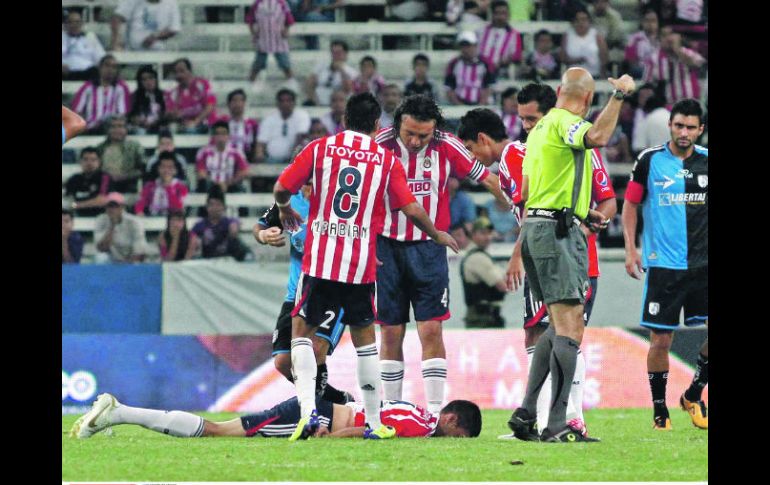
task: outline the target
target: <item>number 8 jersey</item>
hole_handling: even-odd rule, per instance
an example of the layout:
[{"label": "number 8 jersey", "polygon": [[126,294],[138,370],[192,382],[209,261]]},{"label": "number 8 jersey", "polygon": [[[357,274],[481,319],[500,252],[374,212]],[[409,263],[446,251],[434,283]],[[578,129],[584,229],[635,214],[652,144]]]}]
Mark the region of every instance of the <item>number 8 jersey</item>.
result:
[{"label": "number 8 jersey", "polygon": [[405,171],[400,163],[396,163],[393,154],[366,135],[347,130],[336,135],[315,140],[308,144],[282,173],[278,180],[284,188],[295,194],[304,183],[312,183],[302,270],[307,275],[327,280],[357,284],[373,283],[376,278],[376,237],[383,229],[385,214],[385,195],[389,200],[391,209],[395,210],[416,201],[407,184]]}]

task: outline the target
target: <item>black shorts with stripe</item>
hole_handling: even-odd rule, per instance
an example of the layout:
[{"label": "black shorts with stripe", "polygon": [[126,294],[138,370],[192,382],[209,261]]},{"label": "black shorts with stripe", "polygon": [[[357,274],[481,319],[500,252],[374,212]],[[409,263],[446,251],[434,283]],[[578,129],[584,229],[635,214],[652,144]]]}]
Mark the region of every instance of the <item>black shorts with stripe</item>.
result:
[{"label": "black shorts with stripe", "polygon": [[315,327],[333,325],[339,317],[341,311],[344,307],[344,313],[341,320],[344,325],[365,327],[373,323],[376,316],[376,290],[375,283],[357,284],[339,282],[313,277],[302,273],[298,283],[295,304],[291,317],[298,316],[303,317],[308,325]]},{"label": "black shorts with stripe", "polygon": [[[252,437],[258,435],[265,437],[278,437],[287,438],[294,432],[301,416],[301,409],[297,398],[293,397],[276,405],[272,408],[258,413],[244,416],[240,418],[247,437]],[[326,426],[331,431],[333,416],[333,403],[316,397],[316,407],[321,425]]]},{"label": "black shorts with stripe", "polygon": [[[525,275],[524,286],[524,298],[525,302],[524,309],[524,321],[523,328],[526,329],[538,326],[543,328],[547,328],[549,324],[549,317],[546,306],[543,301],[537,300],[531,290],[527,277]],[[590,277],[590,288],[586,296],[586,301],[584,305],[584,319],[586,326],[589,322],[598,289],[598,277]]]}]

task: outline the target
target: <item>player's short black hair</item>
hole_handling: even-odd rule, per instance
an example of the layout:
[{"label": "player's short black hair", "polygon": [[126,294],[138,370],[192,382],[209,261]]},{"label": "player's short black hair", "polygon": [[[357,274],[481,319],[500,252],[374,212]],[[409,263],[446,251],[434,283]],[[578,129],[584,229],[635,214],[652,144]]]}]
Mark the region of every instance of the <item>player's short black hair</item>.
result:
[{"label": "player's short black hair", "polygon": [[375,97],[369,91],[351,96],[346,103],[345,114],[345,125],[347,129],[361,133],[368,134],[374,131],[375,127],[375,122],[380,118],[382,111],[380,105]]},{"label": "player's short black hair", "polygon": [[435,121],[435,129],[437,130],[443,127],[444,123],[444,119],[441,111],[434,99],[427,95],[419,94],[406,97],[399,105],[394,112],[393,127],[396,133],[400,132],[400,127],[403,115],[408,115],[420,122]]},{"label": "player's short black hair", "polygon": [[158,166],[162,160],[172,160],[175,164],[176,167],[176,157],[173,151],[162,151],[158,156]]},{"label": "player's short black hair", "polygon": [[211,134],[215,133],[217,128],[225,128],[228,132],[229,134],[229,124],[228,122],[223,120],[219,120],[214,123],[211,127]]},{"label": "player's short black hair", "polygon": [[524,86],[518,94],[517,97],[518,104],[526,104],[536,100],[538,106],[538,111],[545,114],[552,108],[555,106],[557,99],[556,93],[551,87],[546,84],[531,83]]},{"label": "player's short black hair", "polygon": [[374,57],[370,56],[371,55],[367,55],[360,59],[359,65],[361,66],[366,62],[371,62],[376,69],[377,67],[377,62]]},{"label": "player's short black hair", "polygon": [[457,426],[468,432],[470,437],[477,437],[480,433],[482,425],[482,418],[479,406],[470,401],[464,400],[453,400],[444,407],[441,411],[443,413],[451,413],[457,415]]},{"label": "player's short black hair", "polygon": [[655,93],[646,100],[644,106],[641,107],[645,113],[649,113],[656,109],[661,107],[665,107],[666,103],[666,97],[658,93]]},{"label": "player's short black hair", "polygon": [[192,66],[191,62],[188,58],[184,57],[183,58],[179,58],[174,61],[173,60],[172,67],[177,65],[179,62],[184,63],[188,70],[192,71]]},{"label": "player's short black hair", "polygon": [[86,146],[88,147],[83,148],[80,153],[80,158],[82,159],[83,158],[85,154],[90,153],[96,154],[97,158],[101,158],[99,154],[99,152],[95,147],[91,146]]},{"label": "player's short black hair", "polygon": [[412,66],[414,67],[418,61],[422,61],[429,65],[430,65],[430,60],[428,56],[422,53],[417,53],[413,58],[412,62]]},{"label": "player's short black hair", "polygon": [[218,200],[222,202],[222,204],[226,204],[225,193],[219,185],[212,185],[207,192],[207,203],[211,200]]},{"label": "player's short black hair", "polygon": [[492,111],[486,108],[476,108],[469,111],[461,118],[457,133],[458,138],[463,141],[477,141],[479,133],[484,133],[495,141],[499,142],[507,138],[507,133],[504,125],[500,117]]},{"label": "player's short black hair", "polygon": [[676,114],[681,114],[685,116],[697,116],[700,124],[702,124],[703,112],[701,105],[696,99],[688,98],[679,101],[673,105],[670,116],[670,122]]},{"label": "player's short black hair", "polygon": [[242,95],[244,97],[244,101],[247,97],[246,93],[243,89],[239,88],[228,93],[227,98],[227,104],[229,104],[234,97],[238,95]]},{"label": "player's short black hair", "polygon": [[330,46],[330,50],[333,46],[338,45],[343,48],[344,51],[347,52],[349,51],[349,47],[346,41],[340,39],[336,39],[331,41]]},{"label": "player's short black hair", "polygon": [[504,7],[510,9],[510,8],[507,1],[505,0],[496,0],[492,2],[491,6],[491,10],[493,13],[495,9],[499,7]]},{"label": "player's short black hair", "polygon": [[541,29],[537,31],[534,36],[534,41],[537,42],[540,37],[544,35],[552,36],[551,32],[546,29]]},{"label": "player's short black hair", "polygon": [[286,95],[292,96],[292,100],[296,102],[296,94],[293,90],[286,88],[281,88],[276,94],[276,101],[280,101],[281,96]]}]

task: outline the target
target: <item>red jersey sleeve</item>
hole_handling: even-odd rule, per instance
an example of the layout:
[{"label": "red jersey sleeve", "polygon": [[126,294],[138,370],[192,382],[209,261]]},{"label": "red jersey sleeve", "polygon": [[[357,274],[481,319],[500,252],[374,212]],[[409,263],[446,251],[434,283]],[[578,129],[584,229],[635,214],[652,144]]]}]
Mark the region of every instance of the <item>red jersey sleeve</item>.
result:
[{"label": "red jersey sleeve", "polygon": [[396,163],[392,156],[388,158],[391,164],[391,168],[389,176],[388,188],[387,186],[390,208],[393,210],[399,209],[417,200],[409,189],[407,184],[405,171],[401,163]]},{"label": "red jersey sleeve", "polygon": [[236,173],[240,172],[244,170],[248,170],[248,163],[246,160],[244,154],[239,150],[235,150],[234,154]]},{"label": "red jersey sleeve", "polygon": [[483,181],[491,173],[481,163],[473,159],[471,153],[467,150],[459,139],[450,133],[443,133],[444,138],[442,143],[444,150],[444,155],[450,163],[451,171],[452,176],[459,179],[470,178],[477,182]]},{"label": "red jersey sleeve", "polygon": [[592,182],[592,196],[593,202],[598,203],[611,198],[615,198],[616,196],[610,177],[600,153],[597,149],[592,149],[592,156],[593,175]]},{"label": "red jersey sleeve", "polygon": [[134,211],[137,215],[143,213],[145,208],[151,203],[154,190],[156,182],[152,181],[144,184],[141,194],[134,207]]},{"label": "red jersey sleeve", "polygon": [[282,186],[292,193],[297,193],[301,187],[312,175],[314,165],[315,157],[319,143],[323,139],[319,139],[307,144],[294,159],[292,163],[284,169],[278,179]]}]

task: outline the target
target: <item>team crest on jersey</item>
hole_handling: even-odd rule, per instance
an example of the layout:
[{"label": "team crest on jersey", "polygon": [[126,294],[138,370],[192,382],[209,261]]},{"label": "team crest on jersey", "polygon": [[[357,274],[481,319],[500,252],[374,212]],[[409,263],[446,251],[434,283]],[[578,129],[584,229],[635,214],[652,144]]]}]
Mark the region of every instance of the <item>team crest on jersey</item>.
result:
[{"label": "team crest on jersey", "polygon": [[648,313],[651,315],[656,315],[659,313],[659,309],[660,309],[659,303],[655,302],[650,302],[648,308]]},{"label": "team crest on jersey", "polygon": [[431,168],[432,164],[431,158],[425,157],[422,164],[424,168],[426,170]]},{"label": "team crest on jersey", "polygon": [[698,183],[698,185],[702,188],[706,188],[708,185],[708,175],[698,175],[697,179]]}]

